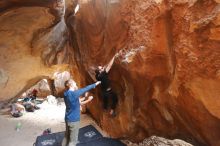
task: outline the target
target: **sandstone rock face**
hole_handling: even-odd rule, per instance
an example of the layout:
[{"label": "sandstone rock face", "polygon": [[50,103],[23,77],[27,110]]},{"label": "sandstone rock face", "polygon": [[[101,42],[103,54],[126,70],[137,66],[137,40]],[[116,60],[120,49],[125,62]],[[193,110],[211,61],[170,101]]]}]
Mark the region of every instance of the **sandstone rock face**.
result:
[{"label": "sandstone rock face", "polygon": [[219,34],[220,20],[220,6],[218,0],[208,0],[204,1],[194,0],[84,0],[78,0],[80,8],[76,15],[73,11],[77,1],[66,0],[46,1],[9,0],[0,2],[0,32],[1,36],[0,43],[1,50],[0,59],[0,100],[16,96],[21,91],[43,77],[50,78],[54,72],[66,69],[65,63],[70,64],[71,73],[79,86],[92,83],[94,76],[94,66],[107,64],[115,54],[119,53],[109,74],[113,88],[117,93],[119,98],[118,115],[114,118],[110,118],[102,109],[102,102],[100,92],[96,90],[96,97],[89,108],[93,116],[97,121],[112,137],[127,138],[133,141],[140,141],[149,136],[156,135],[171,138],[180,138],[195,144],[216,146],[220,145],[220,103],[218,99],[220,95],[220,38]]},{"label": "sandstone rock face", "polygon": [[171,138],[180,138],[203,145],[220,145],[220,135],[219,130],[220,126],[219,111],[220,104],[218,99],[220,95],[219,77],[220,61],[219,46],[220,48],[219,35],[219,20],[220,6],[214,1],[199,1],[195,0],[175,1],[170,0],[168,1],[145,0],[137,1],[133,0],[103,1],[93,0],[93,1],[82,3],[80,11],[76,17],[74,29],[80,51],[82,58],[82,64],[87,71],[91,72],[89,67],[100,64],[105,65],[112,57],[116,52],[120,53],[110,73],[113,88],[117,93],[119,97],[118,116],[113,119],[102,113],[100,99],[95,99],[96,106],[91,106],[90,109],[93,115],[101,124],[103,128],[114,137],[128,137],[136,141],[142,140],[143,138],[154,134]]},{"label": "sandstone rock face", "polygon": [[0,4],[1,15],[0,13],[0,36],[1,34],[0,47],[1,52],[0,55],[0,85],[1,89],[0,94],[0,99],[3,100],[14,97],[22,93],[42,79],[52,78],[55,71],[56,72],[67,70],[67,65],[63,65],[71,60],[68,50],[68,39],[67,28],[64,21],[65,5],[64,1],[42,1],[44,0],[36,1],[33,0],[29,1],[25,0],[21,1],[13,0],[8,1],[2,1]]}]

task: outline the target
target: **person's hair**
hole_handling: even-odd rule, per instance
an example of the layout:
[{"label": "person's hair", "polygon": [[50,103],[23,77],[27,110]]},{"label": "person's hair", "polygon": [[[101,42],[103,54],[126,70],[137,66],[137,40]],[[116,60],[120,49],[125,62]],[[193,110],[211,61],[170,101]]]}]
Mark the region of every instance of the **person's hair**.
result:
[{"label": "person's hair", "polygon": [[64,85],[66,89],[69,89],[69,84],[70,86],[69,80],[68,80],[64,82]]},{"label": "person's hair", "polygon": [[99,69],[97,67],[95,70],[96,75],[97,74],[99,74]]}]

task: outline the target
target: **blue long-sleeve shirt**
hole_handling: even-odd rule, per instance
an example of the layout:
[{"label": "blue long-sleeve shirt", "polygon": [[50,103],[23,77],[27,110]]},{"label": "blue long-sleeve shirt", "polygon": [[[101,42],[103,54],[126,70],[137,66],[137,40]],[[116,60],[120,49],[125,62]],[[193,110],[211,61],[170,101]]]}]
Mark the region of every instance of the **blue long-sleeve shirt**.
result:
[{"label": "blue long-sleeve shirt", "polygon": [[95,82],[94,84],[89,85],[84,88],[82,88],[78,90],[72,91],[73,90],[68,90],[64,92],[64,99],[66,107],[65,117],[65,121],[68,122],[73,122],[80,121],[80,106],[79,97],[85,93],[86,92],[96,87],[96,86]]}]

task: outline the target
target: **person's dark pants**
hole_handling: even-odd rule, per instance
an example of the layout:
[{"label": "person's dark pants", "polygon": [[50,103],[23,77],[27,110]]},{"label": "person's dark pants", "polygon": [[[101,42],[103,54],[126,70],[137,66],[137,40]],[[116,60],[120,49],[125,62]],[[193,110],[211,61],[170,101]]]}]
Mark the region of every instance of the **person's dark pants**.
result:
[{"label": "person's dark pants", "polygon": [[112,101],[111,104],[111,109],[115,110],[116,107],[118,102],[118,98],[116,93],[111,90],[109,91],[102,91],[103,103],[103,108],[107,110],[108,108],[109,102]]}]

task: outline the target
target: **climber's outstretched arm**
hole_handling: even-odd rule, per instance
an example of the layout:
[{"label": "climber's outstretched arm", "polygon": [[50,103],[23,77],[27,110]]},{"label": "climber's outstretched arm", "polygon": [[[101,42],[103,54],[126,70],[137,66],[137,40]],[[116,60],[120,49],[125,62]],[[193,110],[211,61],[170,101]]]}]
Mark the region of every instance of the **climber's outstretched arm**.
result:
[{"label": "climber's outstretched arm", "polygon": [[105,71],[108,73],[110,70],[114,62],[116,54],[111,60],[105,67]]}]

